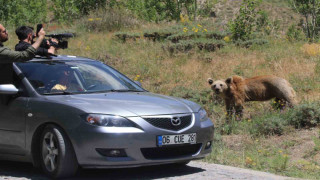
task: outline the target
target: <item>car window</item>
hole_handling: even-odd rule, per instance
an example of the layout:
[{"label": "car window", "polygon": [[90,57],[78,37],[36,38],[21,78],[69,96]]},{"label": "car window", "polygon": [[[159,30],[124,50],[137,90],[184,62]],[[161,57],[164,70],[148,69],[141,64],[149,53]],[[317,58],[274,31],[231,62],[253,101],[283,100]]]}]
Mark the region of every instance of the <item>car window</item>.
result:
[{"label": "car window", "polygon": [[91,93],[109,91],[145,91],[134,83],[131,80],[115,70],[102,63],[93,61],[45,61],[43,62],[32,62],[16,63],[26,77],[30,82],[37,92],[41,94],[58,94],[62,92],[75,93]]}]

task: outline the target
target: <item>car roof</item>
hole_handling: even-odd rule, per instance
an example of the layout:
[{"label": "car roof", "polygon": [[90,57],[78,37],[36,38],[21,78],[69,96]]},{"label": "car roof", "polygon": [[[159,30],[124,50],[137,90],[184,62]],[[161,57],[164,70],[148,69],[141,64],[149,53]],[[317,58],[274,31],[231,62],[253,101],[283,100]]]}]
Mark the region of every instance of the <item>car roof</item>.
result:
[{"label": "car roof", "polygon": [[48,57],[42,56],[37,56],[31,60],[30,60],[31,62],[42,61],[61,61],[59,60],[68,61],[72,61],[77,60],[77,61],[81,60],[86,61],[98,61],[96,60],[84,57],[79,56],[67,55],[58,55],[56,56],[52,56]]}]

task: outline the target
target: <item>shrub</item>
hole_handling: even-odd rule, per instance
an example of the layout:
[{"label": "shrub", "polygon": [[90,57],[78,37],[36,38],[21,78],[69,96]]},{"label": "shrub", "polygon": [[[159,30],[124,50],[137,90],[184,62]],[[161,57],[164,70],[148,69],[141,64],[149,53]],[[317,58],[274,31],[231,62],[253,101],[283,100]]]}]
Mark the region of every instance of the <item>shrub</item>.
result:
[{"label": "shrub", "polygon": [[109,7],[113,8],[116,7],[124,7],[124,8],[129,10],[138,17],[145,20],[149,21],[153,21],[157,22],[165,20],[174,20],[178,21],[179,20],[183,10],[185,10],[187,13],[189,17],[194,17],[196,14],[196,10],[197,8],[195,3],[198,1],[192,0],[181,0],[177,1],[167,0],[139,0],[141,1],[133,0],[109,0],[108,3]]},{"label": "shrub", "polygon": [[46,3],[48,2],[45,0],[31,0],[27,1],[23,0],[16,0],[12,1],[4,0],[0,0],[0,19],[1,21],[9,24],[18,25],[25,25],[28,23],[36,23],[43,22],[46,20],[47,12]]},{"label": "shrub", "polygon": [[[221,40],[229,34],[226,32],[220,32],[208,31],[207,29],[203,29],[200,31],[196,31],[195,33],[194,29],[192,32],[191,30],[189,31],[180,32],[173,34],[167,38],[174,43],[176,43],[180,41],[181,40],[187,40],[199,38],[212,39]],[[186,26],[184,29],[184,31],[186,27],[188,29]],[[198,30],[197,28],[196,30]]]},{"label": "shrub", "polygon": [[128,12],[121,9],[117,9],[105,8],[104,9],[100,9],[96,11],[91,12],[89,15],[82,18],[78,24],[80,24],[80,27],[86,29],[87,31],[91,31],[100,32],[118,30],[122,28],[127,28],[131,27],[138,26],[138,21],[131,15]]},{"label": "shrub", "polygon": [[231,31],[233,39],[236,40],[246,40],[251,39],[251,35],[254,31],[254,30],[256,19],[258,12],[256,9],[259,4],[259,0],[244,0],[240,8],[239,13],[237,16],[235,20],[229,22],[229,30]]},{"label": "shrub", "polygon": [[142,37],[137,33],[132,33],[122,32],[118,32],[114,34],[116,35],[115,36],[123,42],[125,42],[129,40],[136,40]]},{"label": "shrub", "polygon": [[84,16],[82,15],[87,15],[92,11],[94,11],[98,9],[102,9],[106,8],[106,0],[78,0],[69,0],[67,1],[63,0],[52,0],[52,9],[54,16],[55,20],[56,20],[60,22],[70,22],[77,18]]},{"label": "shrub", "polygon": [[211,52],[212,52],[224,47],[226,43],[223,41],[219,40],[201,39],[196,39],[192,40],[182,40],[178,42],[180,43],[173,43],[168,45],[168,49],[170,53],[177,52],[175,51],[182,52],[186,52],[196,48],[200,50],[205,50]]},{"label": "shrub", "polygon": [[238,47],[239,46],[243,47],[248,48],[254,45],[261,45],[268,44],[269,42],[268,40],[262,39],[251,39],[253,40],[242,41],[238,41],[235,43]]},{"label": "shrub", "polygon": [[271,159],[270,166],[278,172],[280,172],[286,170],[288,168],[289,156],[286,154],[278,153],[276,156]]},{"label": "shrub", "polygon": [[165,15],[163,11],[162,11],[164,8],[163,4],[159,1],[153,0],[149,1],[143,0],[138,1],[134,0],[127,0],[125,3],[128,9],[132,11],[136,16],[142,19],[149,21],[153,21],[157,22],[162,20],[165,19]]},{"label": "shrub", "polygon": [[265,29],[264,28],[268,26],[269,22],[269,18],[267,12],[263,11],[261,11],[257,14],[259,14],[259,18],[258,16],[256,23],[257,25],[256,29],[257,27],[257,31],[261,31]]},{"label": "shrub", "polygon": [[294,25],[291,25],[288,29],[286,33],[287,39],[290,41],[298,40],[302,40],[305,39],[305,36],[302,29],[299,27],[293,24]]},{"label": "shrub", "polygon": [[301,104],[297,106],[288,113],[288,115],[287,120],[289,124],[294,126],[296,128],[312,127],[316,126],[320,124],[320,104],[318,103],[304,103],[306,104]]},{"label": "shrub", "polygon": [[59,22],[64,22],[68,21],[69,22],[74,20],[72,19],[78,18],[80,13],[79,14],[79,10],[76,5],[77,1],[75,0],[67,0],[69,1],[61,0],[52,0],[53,5],[52,8],[54,16],[54,20],[61,21]]},{"label": "shrub", "polygon": [[279,114],[275,114],[271,113],[273,114],[266,114],[268,115],[258,117],[253,119],[249,131],[253,136],[259,136],[264,135],[268,136],[273,135],[282,135],[287,124],[286,120]]},{"label": "shrub", "polygon": [[75,4],[81,14],[85,14],[86,15],[90,13],[92,11],[97,9],[101,9],[106,7],[106,4],[107,0],[78,0],[74,2],[77,4]]},{"label": "shrub", "polygon": [[175,34],[172,35],[168,37],[168,41],[169,40],[174,43],[178,43],[181,40],[187,40],[201,37],[201,34],[195,33],[191,31],[192,32],[182,32]]},{"label": "shrub", "polygon": [[169,31],[155,31],[153,32],[145,32],[143,36],[150,40],[155,41],[162,41],[166,39],[168,37],[172,35],[173,34]]}]

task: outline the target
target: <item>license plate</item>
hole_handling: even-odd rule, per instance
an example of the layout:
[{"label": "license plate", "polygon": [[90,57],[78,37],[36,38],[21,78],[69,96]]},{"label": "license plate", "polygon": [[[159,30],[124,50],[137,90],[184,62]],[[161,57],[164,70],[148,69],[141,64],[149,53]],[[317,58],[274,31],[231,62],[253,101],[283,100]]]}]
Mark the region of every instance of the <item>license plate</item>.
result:
[{"label": "license plate", "polygon": [[192,134],[188,134],[170,135],[166,135],[158,136],[157,138],[157,142],[158,146],[174,145],[179,144],[195,144],[196,142],[196,133],[190,133]]}]

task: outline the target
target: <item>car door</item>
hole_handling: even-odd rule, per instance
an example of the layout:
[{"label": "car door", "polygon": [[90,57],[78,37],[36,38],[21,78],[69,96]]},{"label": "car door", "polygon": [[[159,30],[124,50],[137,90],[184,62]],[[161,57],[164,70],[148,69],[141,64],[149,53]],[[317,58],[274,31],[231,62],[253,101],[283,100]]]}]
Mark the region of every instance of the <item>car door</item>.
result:
[{"label": "car door", "polygon": [[16,95],[0,95],[0,154],[8,154],[23,155],[25,152],[25,143],[26,109],[28,98],[23,92],[26,90],[16,74],[13,79],[13,84],[22,91]]}]

